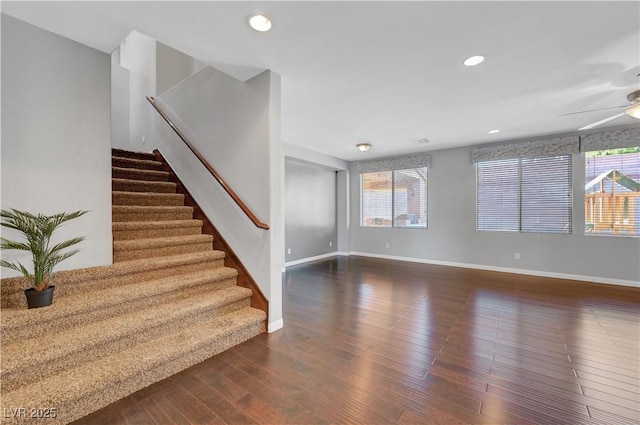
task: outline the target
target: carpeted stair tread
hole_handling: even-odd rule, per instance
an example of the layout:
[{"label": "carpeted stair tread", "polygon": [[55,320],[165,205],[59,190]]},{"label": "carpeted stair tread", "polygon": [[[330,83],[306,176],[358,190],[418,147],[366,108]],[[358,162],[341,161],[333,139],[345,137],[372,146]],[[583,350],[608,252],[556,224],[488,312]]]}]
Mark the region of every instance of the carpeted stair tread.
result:
[{"label": "carpeted stair tread", "polygon": [[112,205],[148,206],[184,206],[184,201],[185,197],[183,194],[171,193],[130,192],[125,191],[112,191]]},{"label": "carpeted stair tread", "polygon": [[161,181],[149,181],[121,178],[112,178],[112,189],[116,191],[138,192],[159,193],[176,193],[177,184],[173,182]]},{"label": "carpeted stair tread", "polygon": [[185,253],[212,250],[213,236],[205,234],[194,235],[154,238],[117,241],[113,241],[113,261],[116,262],[138,259],[160,257]]},{"label": "carpeted stair tread", "polygon": [[193,208],[186,206],[132,206],[114,205],[112,208],[112,222],[133,221],[150,221],[173,220],[189,220],[193,219]]},{"label": "carpeted stair tread", "polygon": [[164,171],[150,170],[143,170],[128,168],[116,167],[112,167],[112,177],[114,178],[139,180],[150,181],[168,181],[169,173]]},{"label": "carpeted stair tread", "polygon": [[24,315],[37,314],[41,311],[51,308],[57,308],[56,300],[82,292],[127,285],[167,277],[200,271],[212,271],[222,266],[225,255],[223,251],[213,250],[169,256],[151,261],[145,259],[122,262],[107,266],[99,266],[90,268],[57,272],[54,276],[54,282],[56,286],[53,306],[42,309],[30,310],[25,309],[26,304],[24,300],[24,277],[3,279],[0,288],[2,290],[3,326],[9,310],[22,311]]},{"label": "carpeted stair tread", "polygon": [[126,158],[146,160],[150,160],[151,161],[156,160],[155,154],[150,152],[137,152],[129,151],[117,148],[112,148],[112,157]]},{"label": "carpeted stair tread", "polygon": [[129,251],[142,249],[146,249],[184,245],[203,243],[212,243],[213,239],[213,236],[205,234],[201,234],[197,235],[171,237],[154,238],[120,241],[114,242],[114,251]]},{"label": "carpeted stair tread", "polygon": [[167,220],[163,221],[116,222],[112,224],[112,232],[114,241],[129,240],[144,238],[152,238],[166,236],[183,236],[197,234],[201,234],[203,223],[201,220]]},{"label": "carpeted stair tread", "polygon": [[144,308],[167,303],[187,297],[197,292],[202,293],[221,289],[233,285],[237,276],[237,270],[225,267],[218,267],[211,270],[205,270],[153,279],[146,279],[137,283],[112,287],[102,287],[96,290],[73,294],[57,300],[49,307],[29,310],[25,309],[4,309],[0,329],[3,345],[19,339],[79,325],[90,319],[102,319],[111,315],[126,313]]},{"label": "carpeted stair tread", "polygon": [[[2,344],[2,383],[4,391],[10,391],[31,382],[88,361],[93,361],[122,350],[132,345],[152,339],[177,330],[183,327],[204,321],[248,307],[251,290],[236,286],[231,286],[205,294],[201,293],[170,303],[134,311],[57,332],[52,332],[33,338],[19,340],[11,344]],[[29,353],[29,358],[22,354]]]},{"label": "carpeted stair tread", "polygon": [[[207,359],[264,331],[265,313],[249,307],[214,319],[192,325],[150,341],[135,345],[127,349],[95,362],[89,362],[43,380],[3,394],[3,404],[5,408],[55,406],[59,409],[56,420],[47,420],[48,424],[57,424],[68,423],[147,386]],[[26,424],[31,422],[18,419],[14,422],[10,418],[6,423],[15,423]]]},{"label": "carpeted stair tread", "polygon": [[156,159],[151,160],[128,158],[124,157],[112,156],[112,166],[123,168],[131,168],[162,171],[163,167],[161,162],[154,160]]}]

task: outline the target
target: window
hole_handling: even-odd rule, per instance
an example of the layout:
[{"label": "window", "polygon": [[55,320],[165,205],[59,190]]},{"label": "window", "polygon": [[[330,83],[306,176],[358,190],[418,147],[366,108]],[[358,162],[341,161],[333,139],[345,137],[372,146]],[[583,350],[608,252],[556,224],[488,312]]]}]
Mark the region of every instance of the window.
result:
[{"label": "window", "polygon": [[547,233],[571,233],[572,196],[571,183],[571,155],[545,157],[508,159],[477,162],[477,230]]},{"label": "window", "polygon": [[585,159],[585,233],[593,235],[622,235],[640,237],[640,147],[626,147],[628,148],[609,149],[586,152]]},{"label": "window", "polygon": [[427,228],[427,167],[416,168],[388,171],[378,171],[361,173],[361,225],[367,227],[394,227]]}]

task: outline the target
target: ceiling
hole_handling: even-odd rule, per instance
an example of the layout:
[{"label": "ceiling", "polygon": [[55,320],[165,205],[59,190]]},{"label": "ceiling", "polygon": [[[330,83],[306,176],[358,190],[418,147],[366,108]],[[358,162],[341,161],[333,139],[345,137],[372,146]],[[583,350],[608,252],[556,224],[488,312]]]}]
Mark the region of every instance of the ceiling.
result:
[{"label": "ceiling", "polygon": [[[348,160],[356,160],[572,132],[581,127],[620,112],[622,108],[561,116],[572,112],[627,105],[626,95],[640,87],[640,2],[454,2],[157,2],[1,2],[2,12],[110,54],[132,30],[136,30],[245,81],[268,68],[282,76],[282,141]],[[273,21],[273,30],[261,34],[248,27],[248,18],[259,11]],[[486,56],[485,62],[475,67],[464,67],[463,59],[478,53]],[[597,128],[638,123],[626,115]],[[368,153],[360,153],[354,146],[362,141],[374,145]],[[496,134],[487,134],[492,129],[502,130]],[[429,143],[417,143],[419,139],[429,139]]]}]

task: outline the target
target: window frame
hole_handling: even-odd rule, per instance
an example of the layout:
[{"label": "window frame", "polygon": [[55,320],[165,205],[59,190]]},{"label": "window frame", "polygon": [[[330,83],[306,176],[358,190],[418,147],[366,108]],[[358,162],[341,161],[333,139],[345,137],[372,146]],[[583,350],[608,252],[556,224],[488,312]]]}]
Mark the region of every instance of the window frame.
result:
[{"label": "window frame", "polygon": [[[360,227],[369,228],[390,228],[427,230],[429,225],[428,212],[429,197],[428,184],[428,166],[424,165],[415,167],[391,169],[384,169],[382,170],[359,172],[360,190]],[[424,225],[398,225],[396,214],[397,207],[396,184],[397,178],[396,173],[406,171],[410,171],[419,172],[416,170],[424,170],[424,177],[420,176],[424,181],[424,202],[419,204],[421,209],[424,204]],[[366,217],[364,216],[365,212],[365,186],[364,175],[374,173],[391,173],[390,188],[391,186],[390,194],[391,212],[389,225],[369,225],[365,224]]]},{"label": "window frame", "polygon": [[[596,191],[589,191],[587,187],[595,178],[600,177],[601,173],[595,172],[597,168],[596,164],[593,164],[595,176],[589,177],[589,154],[593,152],[604,151],[623,150],[625,147],[621,148],[608,148],[602,149],[588,149],[583,150],[584,156],[583,176],[585,189],[583,198],[584,210],[584,235],[588,237],[625,237],[637,239],[640,238],[640,221],[636,222],[634,227],[638,228],[638,233],[620,232],[615,231],[616,224],[619,225],[624,223],[612,223],[613,229],[607,229],[603,232],[595,230],[596,224],[590,221],[589,213],[591,210],[591,215],[599,215],[599,221],[603,221],[603,203],[605,197],[594,196],[594,203],[598,204],[595,208],[598,213],[594,212],[594,205],[589,206],[589,195],[599,193]],[[627,148],[638,149],[634,151],[615,153],[606,153],[599,156],[593,155],[593,157],[610,158],[622,155],[633,154],[640,156],[640,146],[625,146]],[[628,197],[624,197],[623,206],[623,214],[630,214],[631,206]],[[628,171],[624,168],[620,170],[614,168],[610,171],[617,171],[621,173],[626,177],[633,179],[632,175],[627,177]],[[614,188],[612,195],[617,192]],[[616,206],[615,201],[613,207],[615,210]],[[634,205],[638,202],[634,200]],[[635,216],[639,215],[636,211]],[[596,198],[598,202],[595,202]]]}]

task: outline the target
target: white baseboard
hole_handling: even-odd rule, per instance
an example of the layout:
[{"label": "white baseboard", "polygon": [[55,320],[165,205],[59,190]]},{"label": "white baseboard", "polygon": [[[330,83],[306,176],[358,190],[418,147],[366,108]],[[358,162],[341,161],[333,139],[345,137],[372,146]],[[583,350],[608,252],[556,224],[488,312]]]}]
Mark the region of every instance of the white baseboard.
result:
[{"label": "white baseboard", "polygon": [[329,253],[316,256],[312,257],[309,257],[301,259],[288,262],[285,263],[285,268],[288,267],[305,263],[333,257],[339,255],[347,255],[349,254],[345,253],[331,252],[333,253]]},{"label": "white baseboard", "polygon": [[358,252],[350,252],[346,255],[362,256],[367,257],[428,264],[483,270],[546,277],[606,284],[634,287],[640,288],[640,282],[629,280],[615,279],[593,276],[569,274],[522,269],[474,264],[435,260],[430,260],[417,258],[396,256]]},{"label": "white baseboard", "polygon": [[267,330],[268,333],[272,333],[284,327],[284,323],[282,318],[272,322],[268,323]]}]

